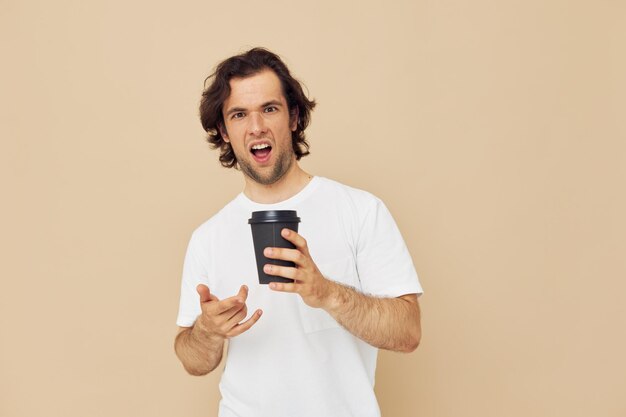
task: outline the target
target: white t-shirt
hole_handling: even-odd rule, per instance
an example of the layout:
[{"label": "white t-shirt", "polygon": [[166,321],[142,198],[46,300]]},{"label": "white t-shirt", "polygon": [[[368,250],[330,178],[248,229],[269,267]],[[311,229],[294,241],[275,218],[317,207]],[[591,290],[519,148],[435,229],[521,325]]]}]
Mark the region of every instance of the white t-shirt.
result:
[{"label": "white t-shirt", "polygon": [[325,310],[308,307],[297,294],[273,292],[265,285],[259,285],[249,218],[254,210],[296,210],[301,220],[298,231],[307,241],[311,256],[324,276],[370,295],[392,297],[422,292],[410,255],[393,219],[382,201],[370,194],[322,177],[314,177],[306,187],[293,197],[277,204],[261,204],[253,202],[242,193],[211,218],[196,229],[192,235],[185,259],[177,325],[191,328],[201,311],[196,286],[203,282],[220,300],[236,295],[241,285],[246,284],[249,288],[247,304],[250,313],[259,308],[265,313],[252,328],[229,341],[226,365],[220,384],[222,399],[219,406],[219,417],[379,417],[380,413],[373,389],[377,354],[377,349],[357,338],[343,328]]}]

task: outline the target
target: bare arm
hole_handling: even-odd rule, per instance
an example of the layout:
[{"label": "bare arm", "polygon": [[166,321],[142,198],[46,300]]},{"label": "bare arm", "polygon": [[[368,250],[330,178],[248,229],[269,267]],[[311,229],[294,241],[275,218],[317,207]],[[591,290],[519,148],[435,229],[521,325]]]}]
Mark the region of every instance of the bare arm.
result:
[{"label": "bare arm", "polygon": [[195,376],[200,376],[208,374],[216,368],[221,361],[224,347],[224,339],[217,337],[213,337],[205,332],[197,330],[198,326],[187,328],[182,328],[176,337],[175,342],[175,351],[179,359],[188,373]]},{"label": "bare arm", "polygon": [[351,333],[373,346],[383,349],[404,352],[413,352],[418,346],[421,338],[420,311],[416,294],[409,294],[395,298],[384,298],[369,296],[335,282],[330,281],[331,293],[324,308],[338,322]]},{"label": "bare arm", "polygon": [[265,271],[273,275],[294,279],[295,283],[271,283],[270,288],[277,291],[298,293],[307,305],[325,310],[351,333],[373,346],[394,351],[410,352],[416,349],[421,339],[420,312],[416,294],[409,294],[394,298],[380,298],[363,294],[354,289],[327,279],[320,272],[310,256],[305,239],[295,232],[284,229],[282,235],[296,246],[296,249],[266,248],[265,256],[295,262],[296,268],[269,265],[265,265]]},{"label": "bare arm", "polygon": [[229,338],[234,337],[246,331],[255,324],[262,314],[262,310],[257,310],[247,321],[240,323],[247,315],[247,307],[245,303],[248,293],[247,286],[242,286],[239,292],[236,296],[225,299],[221,301],[209,291],[208,287],[200,284],[197,289],[199,293],[202,312],[192,327],[181,329],[175,340],[175,351],[187,372],[196,376],[206,375],[217,367],[221,361],[224,347],[224,341]]}]

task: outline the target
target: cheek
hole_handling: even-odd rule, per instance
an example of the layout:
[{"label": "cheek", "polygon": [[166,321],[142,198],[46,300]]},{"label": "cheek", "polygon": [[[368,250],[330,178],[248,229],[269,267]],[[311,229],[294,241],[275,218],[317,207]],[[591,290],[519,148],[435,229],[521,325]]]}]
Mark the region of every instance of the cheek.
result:
[{"label": "cheek", "polygon": [[226,133],[228,137],[228,141],[232,143],[237,141],[237,138],[243,137],[243,133],[241,132],[242,128],[240,125],[234,124],[230,124],[225,127],[224,133]]}]

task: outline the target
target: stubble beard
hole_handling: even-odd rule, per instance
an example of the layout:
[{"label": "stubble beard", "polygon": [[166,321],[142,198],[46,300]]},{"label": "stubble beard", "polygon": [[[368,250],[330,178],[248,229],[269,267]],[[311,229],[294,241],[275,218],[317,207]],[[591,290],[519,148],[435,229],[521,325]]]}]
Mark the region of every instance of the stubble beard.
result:
[{"label": "stubble beard", "polygon": [[243,158],[236,158],[239,166],[244,174],[254,181],[262,185],[270,185],[275,183],[283,177],[288,172],[291,167],[293,159],[292,157],[292,153],[287,150],[283,150],[279,155],[270,173],[264,176],[259,171],[254,169],[251,163]]}]

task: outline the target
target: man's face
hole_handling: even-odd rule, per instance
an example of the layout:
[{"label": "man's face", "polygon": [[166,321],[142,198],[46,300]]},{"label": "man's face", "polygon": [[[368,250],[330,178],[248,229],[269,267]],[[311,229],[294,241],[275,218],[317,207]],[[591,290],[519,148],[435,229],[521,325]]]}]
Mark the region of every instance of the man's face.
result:
[{"label": "man's face", "polygon": [[246,176],[258,183],[265,185],[273,184],[284,176],[295,160],[291,136],[297,125],[297,116],[290,117],[288,106],[282,91],[280,80],[272,70],[265,70],[247,78],[234,78],[230,80],[231,93],[224,103],[223,112],[225,127],[221,132],[225,140],[231,144],[239,165]]}]

